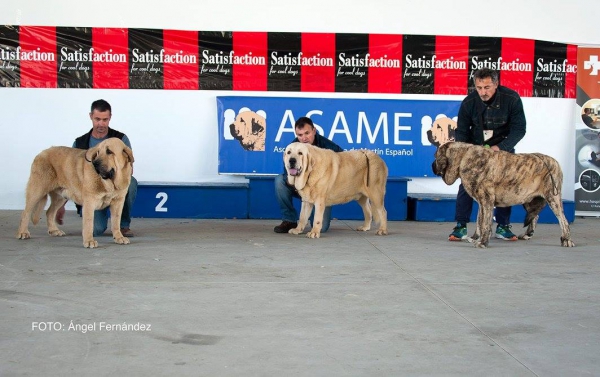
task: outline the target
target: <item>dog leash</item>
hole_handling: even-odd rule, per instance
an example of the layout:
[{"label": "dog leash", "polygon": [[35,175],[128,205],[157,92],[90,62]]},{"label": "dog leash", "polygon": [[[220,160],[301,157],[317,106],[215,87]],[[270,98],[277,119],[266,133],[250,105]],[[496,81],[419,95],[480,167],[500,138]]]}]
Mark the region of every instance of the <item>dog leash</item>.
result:
[{"label": "dog leash", "polygon": [[534,153],[533,155],[539,158],[544,164],[548,170],[548,175],[550,175],[550,178],[552,182],[554,192],[554,196],[558,194],[558,188],[556,184],[555,180],[551,172],[551,170],[547,162],[541,157],[537,154]]}]

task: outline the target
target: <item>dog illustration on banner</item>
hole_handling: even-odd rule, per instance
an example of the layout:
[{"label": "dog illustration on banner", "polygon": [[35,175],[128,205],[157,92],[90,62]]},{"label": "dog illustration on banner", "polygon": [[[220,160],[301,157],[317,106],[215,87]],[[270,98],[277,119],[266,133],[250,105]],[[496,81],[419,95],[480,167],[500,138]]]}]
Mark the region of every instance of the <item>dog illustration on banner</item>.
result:
[{"label": "dog illustration on banner", "polygon": [[434,121],[428,116],[422,117],[422,127],[423,131],[422,136],[422,145],[431,145],[438,147],[450,141],[455,141],[455,131],[457,127],[457,118],[450,118],[443,114],[439,114]]},{"label": "dog illustration on banner", "polygon": [[[266,114],[262,109],[254,112],[247,108],[242,108],[236,116],[234,111],[230,109],[226,110],[224,114],[225,118],[225,125],[229,124],[229,132],[233,139],[237,139],[244,150],[251,151],[265,151],[266,129]],[[223,134],[226,136],[225,129]]]}]

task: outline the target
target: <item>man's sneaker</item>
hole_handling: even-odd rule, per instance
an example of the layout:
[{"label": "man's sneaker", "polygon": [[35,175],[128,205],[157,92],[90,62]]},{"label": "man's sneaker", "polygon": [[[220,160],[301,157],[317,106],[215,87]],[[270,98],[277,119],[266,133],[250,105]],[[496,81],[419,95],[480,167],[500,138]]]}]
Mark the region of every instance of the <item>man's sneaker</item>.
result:
[{"label": "man's sneaker", "polygon": [[128,237],[129,238],[134,237],[134,234],[129,227],[123,227],[125,228],[120,228],[120,230],[124,237]]},{"label": "man's sneaker", "polygon": [[274,228],[274,232],[279,233],[288,233],[290,229],[296,228],[297,227],[297,223],[295,222],[291,222],[283,220],[281,224],[275,227]]},{"label": "man's sneaker", "polygon": [[503,239],[509,241],[515,241],[518,239],[516,235],[511,231],[511,225],[498,225],[496,229],[496,238],[501,239]]},{"label": "man's sneaker", "polygon": [[467,238],[467,229],[466,224],[458,223],[457,224],[453,229],[453,231],[449,236],[448,240],[451,241],[461,241]]}]

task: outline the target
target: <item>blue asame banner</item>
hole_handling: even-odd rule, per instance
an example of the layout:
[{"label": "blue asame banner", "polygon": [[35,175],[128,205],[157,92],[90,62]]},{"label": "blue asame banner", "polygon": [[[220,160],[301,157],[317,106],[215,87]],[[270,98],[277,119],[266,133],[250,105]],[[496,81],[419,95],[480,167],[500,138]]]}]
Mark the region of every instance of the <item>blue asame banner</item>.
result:
[{"label": "blue asame banner", "polygon": [[283,152],[288,144],[295,138],[294,124],[299,117],[306,116],[312,119],[319,133],[346,150],[369,149],[381,156],[387,164],[390,177],[423,177],[432,176],[431,165],[436,147],[453,138],[460,101],[351,99],[231,96],[218,96],[217,100],[219,133],[219,162],[218,173],[223,174],[252,175],[268,175],[283,173]]}]

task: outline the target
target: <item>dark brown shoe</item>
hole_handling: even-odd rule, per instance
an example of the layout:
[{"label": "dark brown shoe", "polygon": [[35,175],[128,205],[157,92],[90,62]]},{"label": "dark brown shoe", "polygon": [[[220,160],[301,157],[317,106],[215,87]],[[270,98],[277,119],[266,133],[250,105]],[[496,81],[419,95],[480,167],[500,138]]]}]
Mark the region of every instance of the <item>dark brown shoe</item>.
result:
[{"label": "dark brown shoe", "polygon": [[297,227],[297,223],[295,222],[291,222],[283,220],[281,224],[275,227],[274,228],[274,232],[279,233],[288,233],[290,229],[293,229]]},{"label": "dark brown shoe", "polygon": [[129,227],[125,228],[120,228],[120,230],[123,235],[124,236],[130,238],[130,237],[134,237],[134,234]]}]

